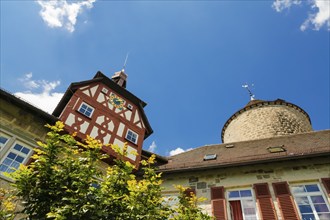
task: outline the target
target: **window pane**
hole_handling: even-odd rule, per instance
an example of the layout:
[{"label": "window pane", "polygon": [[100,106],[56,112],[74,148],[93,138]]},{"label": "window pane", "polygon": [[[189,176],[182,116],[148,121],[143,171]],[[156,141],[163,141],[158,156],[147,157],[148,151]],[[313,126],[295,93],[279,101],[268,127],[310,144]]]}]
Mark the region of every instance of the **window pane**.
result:
[{"label": "window pane", "polygon": [[8,165],[9,166],[12,162],[14,160],[12,160],[8,158],[6,158],[3,162],[4,165]]},{"label": "window pane", "polygon": [[294,186],[292,187],[293,193],[298,193],[305,192],[305,190],[304,186]]},{"label": "window pane", "polygon": [[315,207],[315,208],[317,212],[329,212],[329,210],[326,204],[318,204],[313,206]]},{"label": "window pane", "polygon": [[19,156],[18,155],[15,159],[15,161],[20,162],[18,163],[22,163],[24,159],[23,157]]},{"label": "window pane", "polygon": [[318,214],[320,219],[321,220],[329,220],[330,218],[330,213],[320,213],[322,214]]},{"label": "window pane", "polygon": [[25,147],[22,147],[24,148],[20,151],[23,152],[21,153],[28,154],[30,151],[31,150]]},{"label": "window pane", "polygon": [[12,167],[16,169],[18,169],[20,164],[20,163],[14,161],[11,166]]},{"label": "window pane", "polygon": [[230,191],[229,194],[229,198],[232,198],[239,197],[239,191]]},{"label": "window pane", "polygon": [[14,147],[15,150],[20,151],[22,150],[20,149],[24,148],[20,145],[18,144],[17,143]]},{"label": "window pane", "polygon": [[242,201],[244,208],[254,208],[255,206],[255,202],[252,200],[244,200]]},{"label": "window pane", "polygon": [[244,208],[244,214],[249,215],[255,215],[255,209],[253,208]]},{"label": "window pane", "polygon": [[7,157],[11,159],[15,159],[16,155],[17,154],[15,154],[11,152],[10,152]]},{"label": "window pane", "polygon": [[301,213],[312,213],[313,212],[311,206],[309,205],[299,205],[299,209]]},{"label": "window pane", "polygon": [[3,145],[7,142],[8,138],[1,136],[0,137],[0,146]]},{"label": "window pane", "polygon": [[313,203],[325,203],[325,201],[322,196],[311,196],[311,199]]},{"label": "window pane", "polygon": [[307,185],[305,186],[307,191],[308,192],[318,192],[319,190],[318,186],[315,184],[311,185]]},{"label": "window pane", "polygon": [[309,201],[307,197],[296,197],[295,199],[298,205],[308,205],[309,203]]},{"label": "window pane", "polygon": [[302,220],[315,220],[315,218],[313,214],[303,214],[302,216]]},{"label": "window pane", "polygon": [[8,166],[2,165],[0,165],[0,172],[6,172],[6,171],[8,168]]},{"label": "window pane", "polygon": [[245,216],[245,220],[257,220],[257,217],[255,216]]},{"label": "window pane", "polygon": [[240,193],[241,197],[252,197],[252,194],[250,190],[241,190]]}]

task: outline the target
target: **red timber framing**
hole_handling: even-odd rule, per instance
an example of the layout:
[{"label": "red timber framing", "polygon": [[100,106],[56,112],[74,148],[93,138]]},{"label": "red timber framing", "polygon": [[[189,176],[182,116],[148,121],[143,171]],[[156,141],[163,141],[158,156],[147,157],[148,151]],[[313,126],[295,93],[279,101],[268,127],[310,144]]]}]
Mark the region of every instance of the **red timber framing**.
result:
[{"label": "red timber framing", "polygon": [[329,197],[330,195],[330,178],[321,178],[322,184],[323,182],[324,188],[325,188],[328,195]]},{"label": "red timber framing", "polygon": [[277,220],[277,218],[274,206],[269,189],[268,183],[260,183],[258,184],[254,184],[253,186],[255,193],[257,201],[259,211],[261,219],[266,220]]},{"label": "red timber framing", "polygon": [[211,190],[211,196],[212,210],[213,216],[214,216],[216,220],[227,220],[226,206],[224,190],[224,187],[220,186],[218,187],[212,187]]},{"label": "red timber framing", "polygon": [[273,183],[273,186],[275,193],[279,206],[282,215],[282,219],[287,220],[298,220],[300,219],[293,199],[287,182],[280,182],[276,183]]}]

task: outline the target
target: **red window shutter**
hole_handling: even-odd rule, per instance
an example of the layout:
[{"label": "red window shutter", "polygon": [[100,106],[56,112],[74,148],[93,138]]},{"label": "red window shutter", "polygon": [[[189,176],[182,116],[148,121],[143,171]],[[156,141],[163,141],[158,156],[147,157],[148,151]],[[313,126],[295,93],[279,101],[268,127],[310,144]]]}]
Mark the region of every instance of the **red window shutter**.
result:
[{"label": "red window shutter", "polygon": [[216,220],[227,220],[226,207],[225,199],[215,199],[217,200],[212,200],[212,210],[213,216],[214,216]]},{"label": "red window shutter", "polygon": [[226,207],[225,197],[224,192],[224,187],[220,186],[221,187],[212,187],[211,190],[211,196],[212,210],[213,216],[214,216],[216,220],[227,220]]},{"label": "red window shutter", "polygon": [[220,186],[221,187],[211,187],[211,200],[219,199],[223,199],[225,198],[224,193],[224,187]]},{"label": "red window shutter", "polygon": [[328,195],[330,196],[330,178],[322,178],[321,180],[325,188]]},{"label": "red window shutter", "polygon": [[196,194],[196,193],[195,189],[193,189],[189,188],[185,190],[184,193],[186,197],[191,197],[193,193],[195,196]]},{"label": "red window shutter", "polygon": [[287,182],[281,182],[277,183],[273,183],[273,186],[281,212],[283,219],[288,220],[299,220],[298,213],[292,197]]},{"label": "red window shutter", "polygon": [[261,183],[259,184],[254,184],[254,188],[256,196],[259,209],[261,217],[264,220],[277,220],[276,212],[275,211],[271,196],[268,185],[267,183]]}]

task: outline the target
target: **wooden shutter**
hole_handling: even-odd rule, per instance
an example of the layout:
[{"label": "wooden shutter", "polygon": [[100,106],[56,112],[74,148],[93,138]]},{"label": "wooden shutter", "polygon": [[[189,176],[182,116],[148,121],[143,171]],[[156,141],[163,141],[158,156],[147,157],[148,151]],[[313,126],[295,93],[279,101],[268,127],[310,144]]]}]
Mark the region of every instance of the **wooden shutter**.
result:
[{"label": "wooden shutter", "polygon": [[211,197],[212,213],[216,220],[227,220],[226,207],[224,191],[224,187],[212,187],[211,190]]},{"label": "wooden shutter", "polygon": [[328,195],[330,196],[330,178],[321,178],[321,180],[325,188]]},{"label": "wooden shutter", "polygon": [[283,219],[288,220],[299,220],[298,213],[292,197],[287,182],[280,182],[276,183],[273,183],[273,186],[281,212]]},{"label": "wooden shutter", "polygon": [[257,201],[261,217],[261,219],[266,220],[277,220],[276,212],[275,211],[271,196],[268,185],[267,183],[262,183],[258,184],[254,184],[254,189],[256,196]]},{"label": "wooden shutter", "polygon": [[192,194],[196,195],[196,190],[194,189],[189,188],[185,190],[184,193],[186,197],[191,197]]}]

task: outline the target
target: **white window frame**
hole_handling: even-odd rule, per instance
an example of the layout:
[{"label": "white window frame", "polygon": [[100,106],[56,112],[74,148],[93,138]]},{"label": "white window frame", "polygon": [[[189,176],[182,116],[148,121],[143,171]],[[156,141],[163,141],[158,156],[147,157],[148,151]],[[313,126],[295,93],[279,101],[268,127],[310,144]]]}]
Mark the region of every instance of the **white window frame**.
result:
[{"label": "white window frame", "polygon": [[[84,102],[82,102],[78,109],[78,112],[89,118],[91,118],[95,110],[95,108],[88,104]],[[92,110],[90,114],[91,115],[87,115],[86,113],[88,108],[90,108]],[[85,105],[87,107],[85,111],[83,111],[81,110],[83,105]]]},{"label": "white window frame", "polygon": [[[323,198],[324,202],[328,209],[328,212],[323,212],[324,213],[329,213],[330,216],[330,206],[326,197],[325,196],[323,191],[322,188],[319,183],[313,182],[310,183],[305,183],[292,185],[290,186],[292,194],[294,198],[295,202],[295,204],[299,213],[301,219],[304,220],[298,204],[297,199],[299,197],[307,197],[308,201],[308,204],[305,204],[310,206],[312,210],[312,213],[310,214],[313,214],[315,219],[318,220],[320,220],[318,214],[322,212],[317,212],[317,211],[311,198],[313,196],[320,196]],[[319,191],[313,192],[299,192],[295,191],[294,187],[304,187],[304,189],[306,185],[315,185],[318,187]],[[317,203],[320,204],[324,204],[322,203]]]},{"label": "white window frame", "polygon": [[[246,214],[244,212],[244,201],[252,201],[253,205],[253,207],[255,210],[255,216],[254,220],[258,220],[260,219],[259,216],[258,208],[257,206],[255,197],[254,192],[252,189],[253,188],[236,188],[238,189],[233,189],[227,190],[226,194],[228,206],[228,213],[230,213],[229,218],[232,219],[232,215],[230,207],[230,201],[237,201],[239,200],[241,205],[243,220],[251,220],[250,216],[246,216]],[[230,198],[229,196],[231,191],[232,192],[238,191],[242,191],[244,190],[248,190],[251,192],[251,196],[247,197],[236,197]]]},{"label": "white window frame", "polygon": [[[138,142],[139,135],[137,133],[130,129],[128,129],[125,136],[125,139],[135,144],[139,143]],[[134,135],[136,136],[135,141],[130,138],[129,137],[129,132],[130,132]]]},{"label": "white window frame", "polygon": [[[11,134],[2,130],[0,130],[0,135],[5,137],[9,139],[6,142],[2,147],[0,153],[0,165],[5,165],[3,166],[14,167],[12,166],[8,166],[9,164],[4,164],[4,162],[7,158],[10,153],[16,154],[15,158],[18,156],[23,157],[23,160],[20,162],[16,161],[17,163],[22,164],[26,164],[30,157],[33,153],[33,149],[32,145],[16,136],[16,135]],[[26,148],[30,150],[27,154],[22,152],[15,149],[14,149],[17,144],[21,145],[21,146]],[[5,176],[3,171],[0,171],[0,176],[3,178],[10,180],[7,176]]]},{"label": "white window frame", "polygon": [[11,136],[6,134],[7,133],[5,133],[1,131],[0,136],[0,138],[6,138],[7,139],[5,143],[0,143],[0,153],[4,148],[5,150],[6,145],[7,145],[11,138]]}]

